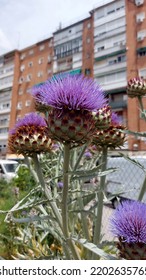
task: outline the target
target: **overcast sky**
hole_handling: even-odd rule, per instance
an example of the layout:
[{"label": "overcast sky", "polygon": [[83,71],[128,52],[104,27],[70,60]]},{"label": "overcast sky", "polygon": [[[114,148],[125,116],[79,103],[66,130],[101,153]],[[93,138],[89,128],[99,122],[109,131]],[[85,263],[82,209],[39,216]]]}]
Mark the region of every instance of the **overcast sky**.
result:
[{"label": "overcast sky", "polygon": [[84,18],[89,15],[89,11],[96,7],[96,3],[103,2],[100,0],[0,0],[0,55],[16,48],[18,49],[22,49],[44,39],[48,38],[57,28],[60,22],[62,26],[66,26],[79,20]]}]

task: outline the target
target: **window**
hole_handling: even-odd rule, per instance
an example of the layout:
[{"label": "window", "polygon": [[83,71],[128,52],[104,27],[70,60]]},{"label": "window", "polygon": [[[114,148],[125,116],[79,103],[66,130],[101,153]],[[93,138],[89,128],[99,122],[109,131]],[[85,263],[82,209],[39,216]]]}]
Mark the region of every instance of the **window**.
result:
[{"label": "window", "polygon": [[85,69],[85,75],[90,75],[91,74],[91,70],[89,69]]},{"label": "window", "polygon": [[139,72],[139,76],[143,78],[146,78],[146,68],[142,68],[144,69],[140,69]]},{"label": "window", "polygon": [[19,84],[22,84],[23,80],[24,82],[24,77],[21,76],[19,79]]},{"label": "window", "polygon": [[91,28],[91,24],[90,21],[87,25],[87,28],[90,29]]},{"label": "window", "polygon": [[12,83],[13,79],[13,76],[6,76],[8,77],[1,78],[0,81],[0,85],[4,85],[7,84]]},{"label": "window", "polygon": [[30,55],[34,54],[34,50],[32,49],[33,50],[29,50],[28,54]]},{"label": "window", "polygon": [[111,13],[115,12],[115,3],[108,5],[107,8],[107,14],[111,14]]},{"label": "window", "polygon": [[37,75],[38,77],[42,77],[43,75],[43,71],[39,71]]},{"label": "window", "polygon": [[138,6],[142,5],[144,2],[144,0],[135,0],[135,4]]},{"label": "window", "polygon": [[8,115],[3,115],[5,116],[1,116],[0,119],[0,126],[7,126],[8,125],[9,117]]},{"label": "window", "polygon": [[25,65],[21,65],[20,68],[20,70],[22,73],[25,69]]},{"label": "window", "polygon": [[5,102],[7,103],[1,103],[0,106],[0,110],[5,110],[10,109],[10,102]]},{"label": "window", "polygon": [[32,61],[28,63],[28,67],[32,67],[33,66],[33,62]]},{"label": "window", "polygon": [[105,49],[105,46],[100,46],[102,47],[98,47],[97,50],[97,51],[101,51]]},{"label": "window", "polygon": [[41,64],[43,63],[44,59],[42,56],[40,59],[39,57],[38,63]]},{"label": "window", "polygon": [[0,130],[0,134],[7,133],[8,132],[8,128],[1,128]]},{"label": "window", "polygon": [[142,12],[136,15],[136,22],[139,23],[143,22],[143,21],[145,18],[145,12]]},{"label": "window", "polygon": [[21,53],[20,60],[23,60],[26,56],[26,54],[24,52],[22,55]]},{"label": "window", "polygon": [[48,63],[52,62],[51,61],[51,55],[48,55]]},{"label": "window", "polygon": [[31,80],[32,78],[32,74],[28,74],[26,77],[26,82],[32,81]]},{"label": "window", "polygon": [[21,119],[21,115],[17,115],[16,120],[17,121],[19,121]]},{"label": "window", "polygon": [[22,109],[22,102],[18,102],[17,105],[17,109],[20,110]]},{"label": "window", "polygon": [[143,41],[146,36],[146,30],[142,30],[138,32],[137,35],[137,40],[139,41]]},{"label": "window", "polygon": [[21,89],[19,89],[18,94],[21,95],[23,94],[23,90]]},{"label": "window", "polygon": [[145,56],[146,56],[146,50],[142,50],[144,51],[138,51],[138,57]]},{"label": "window", "polygon": [[39,48],[40,52],[41,51],[45,49],[45,45],[41,45]]},{"label": "window", "polygon": [[30,100],[26,100],[25,105],[27,107],[29,107],[31,103],[31,101]]}]

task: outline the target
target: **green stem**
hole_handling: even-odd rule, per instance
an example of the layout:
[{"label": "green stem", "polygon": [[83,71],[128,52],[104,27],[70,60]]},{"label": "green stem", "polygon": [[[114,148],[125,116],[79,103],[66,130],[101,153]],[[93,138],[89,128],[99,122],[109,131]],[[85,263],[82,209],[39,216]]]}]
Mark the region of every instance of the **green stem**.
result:
[{"label": "green stem", "polygon": [[[88,145],[86,144],[85,144],[82,149],[76,162],[73,169],[73,172],[75,172],[79,165],[83,155],[84,154],[86,149]],[[72,176],[73,176],[72,174],[71,178],[72,180]]]},{"label": "green stem", "polygon": [[25,162],[27,165],[31,173],[34,178],[35,182],[38,183],[39,181],[36,173],[32,167],[32,166],[28,157],[26,156],[24,156],[25,160]]},{"label": "green stem", "polygon": [[51,192],[47,187],[45,183],[41,167],[40,168],[40,164],[36,153],[33,155],[33,159],[35,167],[35,168],[40,184],[42,187],[44,191],[46,196],[48,199],[50,206],[52,209],[54,214],[61,229],[62,229],[62,222],[60,213],[55,202],[53,200],[52,202],[52,197]]},{"label": "green stem", "polygon": [[[100,180],[100,184],[97,195],[98,197],[98,206],[96,219],[95,224],[94,234],[93,241],[94,244],[97,245],[100,243],[101,231],[102,221],[103,207],[104,191],[105,187],[105,183],[106,175],[102,176],[101,176]],[[107,162],[107,147],[105,146],[102,151],[101,166],[101,172],[105,171],[106,170]],[[94,253],[93,256],[94,257],[95,257]]]},{"label": "green stem", "polygon": [[141,95],[140,97],[139,95],[138,100],[140,107],[140,109],[143,114],[143,118],[146,122],[146,116],[144,110],[142,99]]},{"label": "green stem", "polygon": [[[48,201],[53,212],[60,227],[63,233],[62,220],[62,219],[59,211],[55,202],[53,201],[52,200],[52,196],[50,191],[47,187],[45,183],[42,171],[40,165],[37,155],[38,154],[34,154],[33,157],[33,159],[36,171],[40,184],[43,188],[45,192],[45,194],[48,199]],[[63,243],[63,246],[65,254],[67,258],[67,259],[71,259],[69,250],[68,249],[65,243]]]},{"label": "green stem", "polygon": [[63,185],[62,202],[62,220],[63,230],[64,236],[68,245],[70,248],[73,255],[73,258],[77,260],[81,258],[80,257],[76,249],[74,242],[70,239],[70,235],[68,225],[68,200],[69,182],[69,173],[68,175],[69,169],[70,151],[70,144],[65,144],[64,147],[64,156],[63,173]]},{"label": "green stem", "polygon": [[139,201],[142,201],[144,195],[146,191],[146,175],[142,185],[138,198]]}]

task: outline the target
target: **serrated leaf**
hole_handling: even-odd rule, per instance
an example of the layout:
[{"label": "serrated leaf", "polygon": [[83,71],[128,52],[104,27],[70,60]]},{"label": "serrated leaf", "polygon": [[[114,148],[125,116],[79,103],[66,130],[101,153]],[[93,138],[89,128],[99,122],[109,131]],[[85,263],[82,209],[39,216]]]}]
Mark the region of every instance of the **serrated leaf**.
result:
[{"label": "serrated leaf", "polygon": [[133,164],[137,166],[143,170],[145,173],[146,171],[146,170],[144,166],[138,161],[140,160],[135,160],[135,159],[128,157],[130,156],[124,155],[121,153],[120,154],[121,156]]},{"label": "serrated leaf", "polygon": [[76,173],[78,175],[73,176],[72,181],[77,180],[89,180],[94,178],[98,176],[98,177],[105,176],[118,170],[117,168],[113,168],[105,169],[107,170],[100,172],[102,171],[97,172],[98,169],[96,168],[92,168],[94,169],[88,170],[86,172],[86,170]]},{"label": "serrated leaf", "polygon": [[98,247],[93,243],[89,242],[85,239],[82,239],[72,238],[73,240],[81,245],[85,248],[92,252],[98,256],[99,256],[104,259],[109,260],[118,260],[118,258],[107,253],[103,250]]},{"label": "serrated leaf", "polygon": [[142,137],[146,137],[146,132],[135,132],[128,130],[119,130],[122,132],[126,134],[134,135],[135,137],[139,136]]}]

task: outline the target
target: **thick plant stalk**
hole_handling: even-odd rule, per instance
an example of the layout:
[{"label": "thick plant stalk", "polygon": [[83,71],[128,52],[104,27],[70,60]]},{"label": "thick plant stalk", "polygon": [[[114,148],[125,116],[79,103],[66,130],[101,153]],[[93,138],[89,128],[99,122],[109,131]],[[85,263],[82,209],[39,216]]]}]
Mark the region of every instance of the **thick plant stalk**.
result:
[{"label": "thick plant stalk", "polygon": [[142,185],[138,198],[139,201],[142,201],[144,195],[146,191],[146,175]]},{"label": "thick plant stalk", "polygon": [[35,171],[32,167],[29,159],[27,156],[24,156],[25,160],[25,162],[27,165],[36,183],[38,183],[39,182],[38,177]]},{"label": "thick plant stalk", "polygon": [[61,216],[56,204],[53,200],[52,202],[52,197],[51,193],[47,187],[45,183],[44,179],[40,165],[39,161],[38,160],[37,154],[34,154],[33,157],[35,167],[36,171],[40,184],[43,188],[45,192],[46,196],[48,199],[50,205],[57,220],[60,227],[61,229],[62,227],[62,225]]},{"label": "thick plant stalk", "polygon": [[[61,215],[59,211],[55,202],[53,201],[52,200],[52,196],[49,190],[45,184],[44,178],[42,172],[39,161],[38,160],[37,154],[34,154],[33,157],[33,159],[36,171],[40,184],[43,188],[45,192],[46,196],[48,199],[50,206],[53,211],[54,215],[55,216],[58,223],[63,233],[62,220]],[[63,243],[63,246],[65,254],[67,258],[67,259],[71,259],[70,253],[65,243]]]},{"label": "thick plant stalk", "polygon": [[[100,180],[100,184],[97,195],[98,197],[98,206],[96,219],[95,224],[94,234],[93,241],[94,244],[97,245],[100,243],[101,229],[102,223],[103,205],[104,194],[105,184],[106,175],[102,176],[101,176]],[[101,168],[101,172],[105,171],[106,170],[107,162],[107,148],[108,147],[104,146],[102,151]],[[95,256],[93,253],[93,260]]]},{"label": "thick plant stalk", "polygon": [[68,213],[68,199],[69,181],[69,168],[70,150],[70,144],[65,144],[64,147],[64,157],[63,174],[63,185],[62,202],[62,220],[63,230],[64,236],[68,245],[69,246],[72,253],[74,259],[79,260],[80,258],[80,257],[74,243],[70,238],[70,236],[68,224],[68,218],[69,220]]}]

